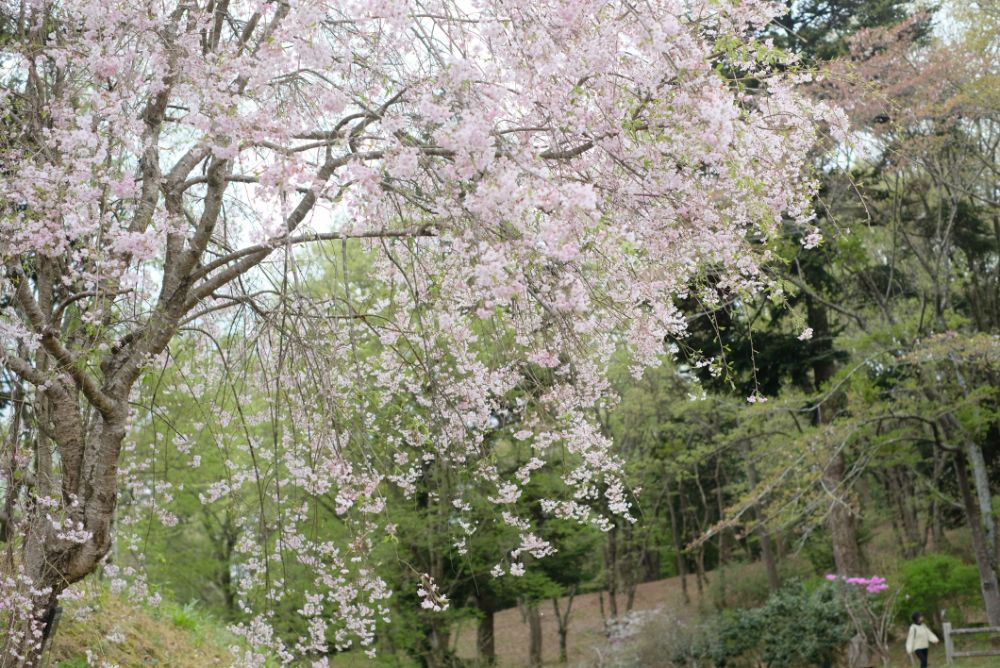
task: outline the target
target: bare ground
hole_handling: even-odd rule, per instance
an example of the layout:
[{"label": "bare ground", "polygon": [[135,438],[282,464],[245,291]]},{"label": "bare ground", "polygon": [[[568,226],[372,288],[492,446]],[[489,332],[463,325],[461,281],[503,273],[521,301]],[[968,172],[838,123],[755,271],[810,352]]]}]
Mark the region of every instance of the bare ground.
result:
[{"label": "bare ground", "polygon": [[[575,597],[570,618],[568,638],[568,656],[570,665],[596,658],[596,652],[607,645],[600,600],[604,598],[604,613],[609,616],[609,601],[606,593],[591,593]],[[699,599],[694,576],[688,576],[691,604],[684,604],[681,582],[679,577],[640,584],[637,588],[633,610],[650,610],[660,607],[680,617],[697,615]],[[496,646],[499,666],[506,668],[528,665],[528,628],[519,609],[514,608],[498,612],[495,619]],[[559,657],[559,646],[557,625],[551,601],[541,605],[543,632],[543,659],[546,664],[557,665]],[[457,653],[461,658],[476,658],[476,628],[471,622],[456,629],[455,640]],[[618,601],[620,615],[625,612],[625,597],[619,594]],[[559,602],[565,610],[566,599]]]}]

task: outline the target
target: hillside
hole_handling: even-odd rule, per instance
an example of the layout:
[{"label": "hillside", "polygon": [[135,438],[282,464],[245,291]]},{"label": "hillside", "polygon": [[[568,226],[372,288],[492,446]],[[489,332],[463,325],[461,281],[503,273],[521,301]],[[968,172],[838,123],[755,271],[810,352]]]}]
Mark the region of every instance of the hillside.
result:
[{"label": "hillside", "polygon": [[80,668],[91,666],[130,668],[136,666],[160,666],[174,668],[203,668],[232,665],[232,657],[228,650],[234,639],[222,623],[190,606],[184,607],[165,602],[155,608],[139,607],[116,595],[101,590],[85,601],[68,604],[61,619],[47,659],[47,665],[56,668]]}]

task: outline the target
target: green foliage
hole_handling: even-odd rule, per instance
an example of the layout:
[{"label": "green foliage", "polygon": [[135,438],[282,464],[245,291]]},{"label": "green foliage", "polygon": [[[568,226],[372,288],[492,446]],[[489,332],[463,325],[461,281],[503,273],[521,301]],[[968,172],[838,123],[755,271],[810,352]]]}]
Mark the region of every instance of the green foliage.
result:
[{"label": "green foliage", "polygon": [[719,668],[766,665],[770,668],[820,668],[833,666],[854,632],[847,614],[845,593],[837,583],[824,582],[811,591],[800,580],[791,579],[782,589],[771,596],[761,608],[731,609],[699,623],[688,623],[662,614],[643,625],[624,657],[623,665],[648,666],[653,665],[685,667],[693,665],[706,665],[707,660]]},{"label": "green foliage", "polygon": [[712,628],[720,639],[712,657],[718,666],[729,665],[730,661],[756,655],[771,668],[789,668],[801,666],[829,666],[851,635],[843,601],[833,584],[824,584],[810,593],[800,580],[793,579],[769,598],[764,606],[754,609],[733,611],[718,618]]},{"label": "green foliage", "polygon": [[[756,562],[752,564],[736,564],[718,569],[709,586],[708,595],[714,607],[718,610],[749,609],[764,605],[771,594],[763,562]],[[808,577],[809,567],[799,560],[785,559],[779,565],[779,575],[782,581]]]},{"label": "green foliage", "polygon": [[960,607],[976,597],[979,592],[979,579],[977,569],[953,556],[942,554],[929,554],[904,562],[900,567],[898,575],[901,583],[906,608],[900,612],[906,617],[914,611],[920,611],[929,616],[936,615],[943,607]]},{"label": "green foliage", "polygon": [[201,615],[199,614],[193,601],[181,607],[179,607],[172,611],[170,618],[173,624],[179,628],[189,630],[194,630],[198,627],[201,620]]},{"label": "green foliage", "polygon": [[88,668],[89,663],[85,657],[76,657],[68,660],[61,661],[57,664],[58,668]]},{"label": "green foliage", "polygon": [[828,60],[843,55],[847,52],[848,40],[852,35],[863,29],[893,25],[904,19],[913,4],[904,0],[801,0],[788,3],[790,13],[778,20],[779,29],[775,30],[775,41],[778,45],[797,52],[812,62]]}]

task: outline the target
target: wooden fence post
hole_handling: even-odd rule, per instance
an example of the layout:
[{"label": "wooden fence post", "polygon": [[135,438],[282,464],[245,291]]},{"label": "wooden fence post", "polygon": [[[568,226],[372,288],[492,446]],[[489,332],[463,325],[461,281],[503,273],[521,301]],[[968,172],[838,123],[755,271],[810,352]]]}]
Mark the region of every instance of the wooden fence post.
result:
[{"label": "wooden fence post", "polygon": [[948,622],[944,622],[943,627],[944,645],[947,665],[953,665],[953,654],[954,652],[953,641],[951,633],[952,625]]}]

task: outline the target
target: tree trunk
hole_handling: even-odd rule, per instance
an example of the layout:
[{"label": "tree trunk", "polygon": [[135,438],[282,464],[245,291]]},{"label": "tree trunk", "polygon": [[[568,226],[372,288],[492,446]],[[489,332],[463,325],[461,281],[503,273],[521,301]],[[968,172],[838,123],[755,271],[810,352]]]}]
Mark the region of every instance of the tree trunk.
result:
[{"label": "tree trunk", "polygon": [[988,472],[981,446],[977,443],[967,439],[965,446],[965,453],[970,466],[982,525],[984,529],[986,542],[991,563],[996,569],[998,552],[997,543],[998,538],[994,518]]},{"label": "tree trunk", "polygon": [[568,663],[568,642],[567,638],[568,634],[568,628],[563,627],[558,630],[559,640],[559,659],[560,663],[564,664]]},{"label": "tree trunk", "polygon": [[995,569],[990,557],[987,535],[984,529],[979,507],[974,499],[970,488],[966,466],[965,457],[960,453],[956,456],[955,465],[959,489],[972,537],[973,549],[980,576],[981,590],[986,609],[988,624],[992,626],[1000,626],[1000,590]]},{"label": "tree trunk", "polygon": [[[117,473],[119,452],[126,433],[127,403],[119,401],[99,419],[90,433],[86,433],[79,405],[66,388],[54,383],[47,391],[46,414],[52,440],[58,451],[62,469],[61,489],[57,489],[49,467],[49,438],[40,436],[37,445],[36,466],[41,466],[36,484],[36,493],[39,498],[59,498],[62,527],[56,527],[48,520],[46,508],[37,505],[31,516],[24,519],[21,560],[23,575],[18,584],[18,593],[34,603],[34,608],[21,623],[14,621],[14,627],[33,632],[50,632],[59,596],[66,588],[93,572],[112,546],[111,529],[117,499]],[[17,633],[9,633],[0,642],[0,652],[4,655],[2,667],[33,668],[40,665],[42,646],[38,641],[27,642]]]},{"label": "tree trunk", "polygon": [[[760,525],[759,529],[762,558],[764,562],[767,575],[769,591],[773,592],[778,591],[781,585],[780,578],[778,571],[774,546],[770,533],[764,524],[765,519],[762,512],[755,509],[754,513]],[[750,454],[748,444],[744,441],[743,452],[747,462],[747,474],[751,489],[755,489],[759,483],[758,475]]]},{"label": "tree trunk", "polygon": [[904,557],[908,559],[918,556],[923,550],[924,542],[921,535],[916,509],[913,504],[913,500],[916,496],[906,478],[905,470],[899,466],[893,466],[885,471],[885,482],[896,509],[899,521],[900,535],[900,541]]},{"label": "tree trunk", "polygon": [[559,603],[559,598],[553,598],[552,600],[559,638],[560,663],[568,663],[568,626],[576,591],[576,585],[572,585],[567,592],[567,606],[565,612],[561,610]]},{"label": "tree trunk", "polygon": [[675,549],[678,574],[681,580],[683,598],[684,604],[690,604],[690,598],[687,583],[687,570],[685,558],[683,552],[683,542],[680,527],[669,488],[669,484],[665,479],[664,483],[667,490],[667,505],[670,519],[673,541]]},{"label": "tree trunk", "polygon": [[495,635],[495,607],[492,596],[476,596],[477,606],[482,614],[477,629],[477,655],[480,665],[492,665],[496,663]]},{"label": "tree trunk", "polygon": [[[944,532],[944,528],[941,513],[941,504],[935,494],[930,500],[929,517],[929,523],[931,546],[932,552],[940,552],[945,550],[947,543]],[[932,484],[935,490],[940,490],[940,481],[944,471],[946,460],[946,453],[941,452],[939,448],[934,449],[934,465],[932,477]]]},{"label": "tree trunk", "polygon": [[439,619],[435,619],[430,626],[427,637],[427,650],[423,658],[428,668],[448,668],[452,663],[452,657],[450,645],[451,634],[448,624]]},{"label": "tree trunk", "polygon": [[777,566],[777,561],[775,557],[775,551],[772,538],[768,529],[762,529],[760,538],[762,555],[766,570],[769,590],[772,592],[778,591],[781,586],[781,581]]},{"label": "tree trunk", "polygon": [[605,577],[609,598],[609,612],[611,619],[617,619],[618,615],[617,588],[618,580],[617,573],[618,569],[617,526],[607,532],[607,538],[605,546]]},{"label": "tree trunk", "polygon": [[540,612],[537,603],[532,602],[526,606],[526,612],[529,628],[529,668],[540,668],[542,665],[542,625]]},{"label": "tree trunk", "polygon": [[[858,543],[855,517],[850,507],[837,497],[833,503],[827,519],[827,524],[831,537],[835,567],[838,574],[844,576],[860,576],[863,570],[861,554]],[[837,453],[831,460],[824,471],[823,480],[828,491],[836,496],[836,490],[841,489],[843,485],[844,463],[842,453]]]},{"label": "tree trunk", "polygon": [[[844,490],[845,461],[842,452],[838,450],[823,469],[822,483],[828,493],[835,497],[827,517],[827,526],[831,536],[835,565],[838,574],[846,576],[860,576],[862,571],[862,559],[857,536],[856,519],[852,510],[840,497]],[[809,326],[813,329],[813,337],[816,355],[812,363],[814,388],[817,393],[824,391],[835,375],[836,365],[834,361],[833,335],[826,306],[812,299],[807,299],[807,318]],[[836,416],[843,396],[838,392],[831,391],[817,406],[814,416],[814,424],[823,425],[832,423]]]},{"label": "tree trunk", "polygon": [[[732,538],[731,531],[727,528],[722,528],[718,534],[718,557],[719,565],[724,566],[728,564],[731,559],[732,547]],[[715,463],[715,488],[718,517],[721,522],[725,515],[725,508],[721,470],[722,457],[717,457]]]}]

